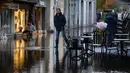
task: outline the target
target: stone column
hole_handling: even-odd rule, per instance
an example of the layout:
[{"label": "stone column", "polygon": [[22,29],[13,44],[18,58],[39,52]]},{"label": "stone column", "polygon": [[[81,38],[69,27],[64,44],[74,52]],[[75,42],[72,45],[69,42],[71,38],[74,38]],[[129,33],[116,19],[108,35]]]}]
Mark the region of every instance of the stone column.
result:
[{"label": "stone column", "polygon": [[78,22],[79,28],[79,37],[81,33],[81,12],[82,14],[81,9],[81,0],[79,0],[79,15],[78,13],[79,16],[78,21],[79,19],[79,24]]},{"label": "stone column", "polygon": [[78,36],[78,0],[76,0],[75,3],[76,4],[75,11],[75,24],[76,28],[75,31],[75,35]]},{"label": "stone column", "polygon": [[92,7],[91,5],[92,9],[92,16],[91,23],[93,24],[95,21],[94,22],[95,18],[95,4],[94,6],[95,2],[92,2]]},{"label": "stone column", "polygon": [[89,25],[89,1],[87,1],[87,13],[86,11],[87,17],[86,15],[87,19],[87,25]]},{"label": "stone column", "polygon": [[86,5],[87,7],[86,2],[85,0],[83,2],[83,31],[84,32],[86,32],[86,28],[84,28],[85,27],[87,23],[86,24],[86,19],[87,13],[86,15],[87,11]]},{"label": "stone column", "polygon": [[94,0],[94,24],[96,21],[96,0]]},{"label": "stone column", "polygon": [[[72,8],[71,3],[72,5],[71,0],[69,0],[69,23],[68,28],[69,26],[69,32],[71,30],[72,22],[72,13],[71,10],[72,12],[71,8],[72,10],[71,6]],[[72,32],[69,33],[69,34],[70,35]]]},{"label": "stone column", "polygon": [[78,2],[79,1],[75,0],[76,7],[75,8],[75,23],[77,27],[77,20],[78,14],[77,16],[78,10]]},{"label": "stone column", "polygon": [[[67,29],[70,29],[68,28],[69,24],[68,22],[69,20],[69,13],[68,15],[69,11],[68,12],[69,8],[69,1],[68,0],[64,0],[65,3],[64,6],[65,11],[63,12],[65,12],[66,22]],[[67,31],[67,35],[69,35],[69,31]]]},{"label": "stone column", "polygon": [[49,9],[50,13],[50,22],[49,20],[50,24],[50,30],[54,30],[54,19],[53,19],[55,14],[53,12],[54,0],[50,0],[50,11]]},{"label": "stone column", "polygon": [[75,0],[72,0],[72,8],[73,6],[72,11],[72,20],[73,18],[72,25],[73,30],[72,28],[73,34],[74,37],[75,35],[75,25],[76,27],[75,22],[75,12],[76,14],[75,9]]}]

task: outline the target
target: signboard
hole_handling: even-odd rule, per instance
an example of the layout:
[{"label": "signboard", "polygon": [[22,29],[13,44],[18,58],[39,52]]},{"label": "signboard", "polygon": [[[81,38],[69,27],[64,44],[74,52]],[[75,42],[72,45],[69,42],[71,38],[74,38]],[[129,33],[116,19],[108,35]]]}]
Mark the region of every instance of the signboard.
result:
[{"label": "signboard", "polygon": [[39,1],[40,5],[44,6],[45,5],[44,1]]},{"label": "signboard", "polygon": [[36,7],[46,7],[46,3],[43,1],[39,1],[36,5]]},{"label": "signboard", "polygon": [[[19,9],[19,4],[11,3],[3,3],[5,4],[0,4],[0,9],[6,9],[6,8],[11,9]],[[0,10],[0,11],[1,11],[2,10]]]},{"label": "signboard", "polygon": [[12,6],[12,4],[7,7],[10,9],[19,9],[19,5],[17,4],[13,4]]},{"label": "signboard", "polygon": [[5,5],[10,9],[19,9],[19,4],[11,3],[6,3]]}]

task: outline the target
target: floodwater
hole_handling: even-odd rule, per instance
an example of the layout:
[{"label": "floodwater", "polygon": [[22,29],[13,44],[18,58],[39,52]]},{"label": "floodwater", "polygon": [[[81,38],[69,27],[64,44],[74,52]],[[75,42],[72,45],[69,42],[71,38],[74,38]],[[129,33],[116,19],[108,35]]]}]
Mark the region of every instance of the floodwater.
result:
[{"label": "floodwater", "polygon": [[[41,35],[35,36],[31,39],[29,40],[24,40],[21,38],[17,38],[15,39],[11,38],[6,41],[2,40],[0,42],[0,73],[59,73],[59,71],[55,71],[56,66],[55,61],[56,63],[55,55],[54,42],[55,42],[54,38],[55,40],[54,34],[49,34],[45,35]],[[84,66],[77,69],[72,69],[71,68],[67,69],[69,70],[60,68],[60,73],[130,73],[130,57],[124,57],[123,59],[118,56],[112,55],[104,55],[98,52],[99,53],[97,53],[88,59],[86,61],[88,62],[81,65]],[[59,51],[60,57],[59,55],[60,63],[61,65],[62,63],[62,59],[64,55],[65,51],[63,48],[63,42],[61,37],[60,40]],[[78,65],[80,65],[81,62],[78,62]],[[64,65],[67,66],[67,65],[68,64]],[[101,49],[97,50],[98,51]]]}]

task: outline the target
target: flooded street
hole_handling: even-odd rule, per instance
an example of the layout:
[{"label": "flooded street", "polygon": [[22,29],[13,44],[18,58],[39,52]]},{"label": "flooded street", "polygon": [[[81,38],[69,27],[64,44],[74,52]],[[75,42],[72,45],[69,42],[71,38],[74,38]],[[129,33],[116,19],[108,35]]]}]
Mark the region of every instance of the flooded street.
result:
[{"label": "flooded street", "polygon": [[[33,37],[34,38],[29,40],[29,41],[18,38],[14,40],[15,39],[11,38],[6,41],[0,41],[0,73],[57,73],[59,72],[55,72],[55,61],[56,63],[55,54],[55,49],[53,48],[55,44],[54,43],[54,34],[49,34],[45,35],[41,35]],[[118,56],[112,55],[103,56],[103,55],[99,53],[101,51],[97,50],[96,50],[98,53],[95,54],[90,60],[86,60],[87,62],[88,63],[84,63],[85,68],[83,68],[72,70],[71,69],[65,70],[63,69],[61,73],[130,73],[130,57],[125,57],[124,59],[120,59]],[[59,59],[60,57],[60,63],[62,63],[62,59],[64,55],[64,52],[62,42],[63,44],[62,38],[60,38],[61,45],[60,43],[59,47],[60,45],[60,54]],[[66,64],[65,66],[67,66]]]},{"label": "flooded street", "polygon": [[46,35],[48,36],[46,38],[45,35],[40,35],[36,37],[34,37],[29,41],[28,41],[18,38],[14,40],[15,39],[9,39],[6,41],[2,41],[1,39],[0,43],[1,47],[0,48],[0,73],[49,73],[49,67],[48,67],[50,62],[49,58],[50,52],[49,52],[52,47],[53,49],[53,45],[50,45],[50,40],[53,41],[53,39],[50,39],[50,35]]}]

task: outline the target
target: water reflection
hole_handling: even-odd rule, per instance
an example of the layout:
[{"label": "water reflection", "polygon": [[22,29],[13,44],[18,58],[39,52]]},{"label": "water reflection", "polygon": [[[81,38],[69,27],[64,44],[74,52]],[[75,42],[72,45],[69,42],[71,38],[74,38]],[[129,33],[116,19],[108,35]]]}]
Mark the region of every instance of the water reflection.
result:
[{"label": "water reflection", "polygon": [[[13,39],[7,41],[6,43],[0,42],[1,47],[0,48],[0,73],[58,73],[54,71],[56,65],[55,64],[56,62],[55,49],[53,48],[54,44],[54,35],[48,34],[46,38],[45,38],[44,34],[42,37],[38,36],[37,38],[26,41],[22,39],[17,40],[13,40]],[[107,59],[101,56],[103,55],[99,54],[96,54],[93,59],[92,62],[92,64],[88,65],[84,64],[82,65],[86,65],[86,68],[84,69],[70,70],[61,70],[64,71],[59,73],[128,73],[130,72],[130,57],[126,57],[126,58],[122,60],[117,59],[113,56],[110,57],[114,57],[114,60],[113,58],[109,59],[109,54]],[[60,53],[64,51],[62,44],[59,49],[60,49],[59,52],[60,56],[62,56],[63,53]],[[35,49],[37,47],[40,49]],[[60,57],[60,61],[61,59],[62,57]],[[28,49],[29,48],[31,49]]]},{"label": "water reflection", "polygon": [[21,47],[25,47],[25,43],[24,40],[15,40],[15,48]]},{"label": "water reflection", "polygon": [[[50,54],[48,50],[39,50],[42,49],[50,49],[48,48],[43,48],[45,47],[49,47],[50,45],[50,40],[48,36],[47,40],[44,35],[43,36],[39,36],[33,39],[29,40],[17,39],[18,40],[9,39],[6,43],[2,41],[0,41],[0,46],[1,44],[0,51],[0,73],[48,73],[49,61],[49,54]],[[39,49],[34,49],[37,47],[39,47]],[[45,45],[45,42],[49,42],[47,43]],[[27,49],[29,48],[33,50],[31,50]]]},{"label": "water reflection", "polygon": [[23,49],[14,49],[14,72],[17,72],[17,70],[22,69],[23,69],[25,60],[25,50]]}]

